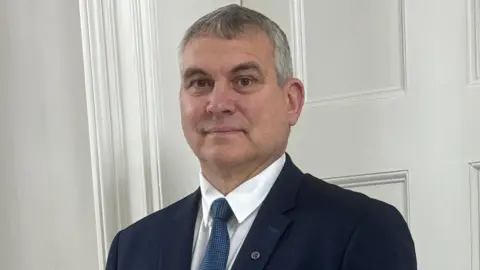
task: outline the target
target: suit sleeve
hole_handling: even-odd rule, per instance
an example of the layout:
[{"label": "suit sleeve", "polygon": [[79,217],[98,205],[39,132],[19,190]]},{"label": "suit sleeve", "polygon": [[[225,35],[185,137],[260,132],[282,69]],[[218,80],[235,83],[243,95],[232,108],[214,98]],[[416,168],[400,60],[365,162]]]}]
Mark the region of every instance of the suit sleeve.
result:
[{"label": "suit sleeve", "polygon": [[417,270],[417,263],[414,244],[411,234],[405,221],[397,209],[392,206],[382,203],[377,203],[368,210],[360,220],[354,230],[344,255],[341,270]]},{"label": "suit sleeve", "polygon": [[114,238],[110,247],[110,248],[106,264],[106,270],[118,270],[117,264],[118,260],[118,245],[120,232]]}]

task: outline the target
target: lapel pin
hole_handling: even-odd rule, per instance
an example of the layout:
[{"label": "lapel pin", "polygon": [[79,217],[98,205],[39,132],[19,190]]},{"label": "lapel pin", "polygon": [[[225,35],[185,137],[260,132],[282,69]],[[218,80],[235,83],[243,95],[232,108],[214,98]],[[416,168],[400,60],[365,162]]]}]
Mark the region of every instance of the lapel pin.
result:
[{"label": "lapel pin", "polygon": [[252,260],[256,260],[260,258],[260,253],[257,251],[255,251],[251,253],[251,258]]}]

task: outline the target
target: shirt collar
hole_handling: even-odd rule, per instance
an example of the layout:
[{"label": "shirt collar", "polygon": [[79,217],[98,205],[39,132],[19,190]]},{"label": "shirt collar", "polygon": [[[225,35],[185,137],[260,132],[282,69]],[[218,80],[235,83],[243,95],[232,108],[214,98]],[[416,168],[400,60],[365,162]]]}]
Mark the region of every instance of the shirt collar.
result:
[{"label": "shirt collar", "polygon": [[286,157],[284,153],[282,156],[266,168],[266,169],[256,176],[244,182],[234,190],[225,196],[222,194],[207,181],[201,172],[199,173],[200,179],[200,188],[202,195],[202,205],[203,223],[208,224],[210,209],[212,202],[219,198],[225,198],[231,207],[235,217],[240,224],[260,206],[278,177],[286,161]]}]

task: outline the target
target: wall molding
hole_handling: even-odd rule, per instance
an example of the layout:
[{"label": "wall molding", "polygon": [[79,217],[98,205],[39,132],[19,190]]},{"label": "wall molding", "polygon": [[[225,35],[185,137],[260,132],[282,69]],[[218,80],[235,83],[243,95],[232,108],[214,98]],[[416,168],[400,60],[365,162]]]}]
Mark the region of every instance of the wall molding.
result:
[{"label": "wall molding", "polygon": [[471,194],[470,198],[471,202],[471,238],[472,242],[471,251],[471,270],[480,270],[480,162],[470,163],[470,170],[469,174]]},{"label": "wall molding", "polygon": [[410,220],[409,191],[408,171],[393,171],[391,172],[382,172],[369,174],[365,174],[346,176],[338,177],[324,178],[324,180],[344,188],[350,188],[370,186],[383,185],[393,184],[400,183],[404,184],[404,190],[403,190],[405,205],[403,205],[406,212],[404,214],[408,224]]},{"label": "wall molding", "polygon": [[467,0],[467,12],[468,42],[467,40],[468,48],[467,62],[468,64],[468,85],[472,86],[475,85],[480,85],[480,0]]},{"label": "wall molding", "polygon": [[161,49],[159,44],[160,40],[159,33],[156,28],[160,21],[157,14],[157,1],[153,0],[136,0],[132,2],[132,19],[135,26],[134,37],[136,53],[136,69],[139,80],[138,86],[141,98],[139,100],[141,112],[141,117],[142,149],[145,159],[143,165],[145,174],[143,191],[145,192],[146,214],[150,213],[159,209],[163,206],[160,181],[161,177],[161,165],[160,148],[162,144],[160,142],[163,132],[162,123],[163,113],[161,109],[160,80],[160,69],[159,53]]},{"label": "wall molding", "polygon": [[304,82],[306,94],[305,106],[310,107],[314,107],[349,103],[347,104],[383,99],[390,99],[405,96],[407,84],[407,68],[406,41],[405,4],[405,0],[398,0],[400,7],[400,14],[401,52],[401,84],[397,87],[389,87],[377,89],[364,89],[351,94],[335,95],[317,99],[312,99],[308,98],[308,88],[306,58],[305,24],[304,7],[304,0],[290,0],[291,19],[291,30],[293,34],[292,51],[295,75]]},{"label": "wall molding", "polygon": [[[104,269],[110,243],[117,232],[141,217],[161,208],[162,201],[161,190],[160,150],[161,116],[159,90],[159,66],[157,54],[159,50],[157,31],[151,31],[159,23],[154,0],[133,0],[120,2],[113,0],[79,0],[82,33],[86,94],[89,128],[92,171],[99,269]],[[130,76],[120,76],[126,73]]]},{"label": "wall molding", "polygon": [[305,91],[307,91],[308,87],[306,64],[306,52],[305,29],[304,6],[304,0],[291,0],[290,3],[291,18],[292,18],[290,27],[293,34],[292,47],[292,53],[295,76],[300,79],[304,83]]},{"label": "wall molding", "polygon": [[[119,101],[120,97],[118,70],[114,69],[117,65],[116,45],[112,20],[112,13],[104,13],[102,3],[93,1],[81,0],[80,7],[85,76],[90,142],[91,160],[96,221],[97,244],[99,265],[99,269],[104,268],[104,262],[107,256],[108,244],[112,237],[112,231],[117,231],[120,226],[120,194],[119,187],[125,179],[126,174],[122,169],[126,167],[123,153],[124,145],[121,110]],[[103,2],[107,5],[112,2]]]}]

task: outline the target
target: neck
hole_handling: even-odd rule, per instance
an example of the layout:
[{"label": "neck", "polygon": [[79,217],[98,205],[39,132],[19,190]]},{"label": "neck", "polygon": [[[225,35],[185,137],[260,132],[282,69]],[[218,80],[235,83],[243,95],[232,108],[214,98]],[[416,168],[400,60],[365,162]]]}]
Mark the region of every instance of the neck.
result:
[{"label": "neck", "polygon": [[247,163],[237,164],[217,164],[206,162],[202,162],[201,165],[202,173],[207,180],[220,192],[224,195],[227,195],[243,183],[256,176],[278,159],[283,153],[275,155],[259,160],[253,160]]}]

